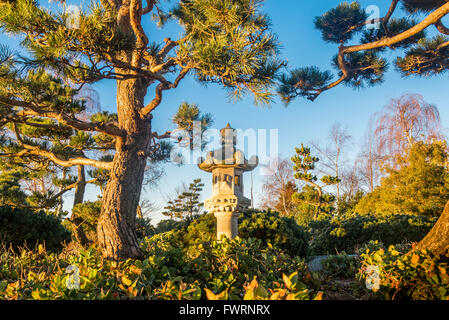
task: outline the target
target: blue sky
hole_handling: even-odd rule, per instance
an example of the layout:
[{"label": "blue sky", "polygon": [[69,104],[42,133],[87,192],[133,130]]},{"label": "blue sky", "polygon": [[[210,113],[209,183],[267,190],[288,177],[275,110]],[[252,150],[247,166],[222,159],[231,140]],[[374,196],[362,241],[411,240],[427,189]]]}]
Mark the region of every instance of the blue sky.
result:
[{"label": "blue sky", "polygon": [[[223,128],[229,121],[234,128],[247,129],[279,129],[279,151],[282,157],[291,157],[295,147],[312,140],[325,140],[332,125],[337,121],[347,127],[354,138],[356,145],[352,148],[350,156],[358,152],[358,144],[365,133],[369,117],[388,103],[390,99],[397,98],[405,93],[420,93],[427,102],[435,104],[439,109],[444,128],[449,124],[449,91],[447,75],[430,78],[402,78],[391,66],[381,86],[358,91],[342,86],[325,93],[314,102],[303,99],[296,99],[287,108],[278,100],[268,107],[256,107],[250,97],[235,103],[229,101],[224,90],[214,85],[206,87],[200,85],[192,78],[185,79],[177,89],[166,93],[163,102],[155,111],[153,125],[156,130],[162,132],[172,128],[170,119],[181,102],[185,101],[198,104],[203,112],[211,113],[215,121],[214,128]],[[294,67],[316,65],[324,69],[330,69],[330,61],[336,52],[336,46],[322,41],[319,31],[314,29],[313,22],[314,17],[322,14],[343,1],[325,0],[315,1],[293,0],[267,0],[263,9],[271,16],[274,31],[283,45],[282,56],[288,59],[290,65]],[[202,198],[207,198],[210,194],[210,176],[193,165],[187,165],[180,167],[168,164],[165,175],[156,189],[143,190],[142,197],[155,202],[163,207],[167,196],[183,182],[187,183],[198,177],[202,178],[206,185]],[[93,87],[100,93],[100,102],[104,110],[115,111],[115,83],[111,81],[103,81]],[[256,168],[254,175],[254,193],[257,198],[261,191],[262,177]],[[360,1],[364,7],[374,4],[380,7],[383,16],[390,1],[383,1],[381,5],[376,1]],[[148,22],[145,27],[158,39],[162,39],[167,35],[156,29]],[[174,36],[179,33],[179,28],[173,24],[169,24],[166,30]],[[0,35],[0,42],[15,46],[16,40]],[[88,189],[87,199],[95,199],[99,191],[92,187]],[[244,181],[247,196],[249,196],[250,175],[246,174]],[[69,208],[72,200],[69,194],[64,207]],[[159,213],[151,217],[155,223],[162,217]],[[151,88],[147,99],[151,99]]]}]

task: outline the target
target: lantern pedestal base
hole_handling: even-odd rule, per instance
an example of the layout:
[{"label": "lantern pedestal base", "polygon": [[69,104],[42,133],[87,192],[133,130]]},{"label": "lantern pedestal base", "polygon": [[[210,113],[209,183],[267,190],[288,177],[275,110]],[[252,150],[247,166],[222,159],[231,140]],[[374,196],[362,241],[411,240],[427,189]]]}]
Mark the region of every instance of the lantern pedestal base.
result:
[{"label": "lantern pedestal base", "polygon": [[214,214],[217,220],[217,239],[220,240],[222,235],[224,235],[230,239],[234,239],[238,234],[238,218],[241,214],[237,212],[215,212]]}]

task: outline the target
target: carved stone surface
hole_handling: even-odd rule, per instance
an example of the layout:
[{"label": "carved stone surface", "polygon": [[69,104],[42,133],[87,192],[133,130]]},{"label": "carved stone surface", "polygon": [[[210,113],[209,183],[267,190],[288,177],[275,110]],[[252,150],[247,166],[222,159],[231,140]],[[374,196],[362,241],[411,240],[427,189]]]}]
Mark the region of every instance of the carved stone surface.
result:
[{"label": "carved stone surface", "polygon": [[240,197],[240,198],[235,195],[218,195],[213,197],[206,200],[205,203],[205,208],[210,212],[241,212],[248,209],[251,204],[250,200],[244,197]]}]

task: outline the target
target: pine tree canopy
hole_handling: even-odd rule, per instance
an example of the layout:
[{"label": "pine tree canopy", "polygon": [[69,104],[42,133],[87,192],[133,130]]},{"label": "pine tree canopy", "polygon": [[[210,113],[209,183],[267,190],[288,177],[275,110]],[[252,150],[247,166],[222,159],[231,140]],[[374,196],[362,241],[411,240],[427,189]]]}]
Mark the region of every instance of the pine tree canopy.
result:
[{"label": "pine tree canopy", "polygon": [[[278,91],[283,101],[287,104],[296,97],[304,97],[312,101],[325,91],[342,84],[355,88],[361,88],[373,86],[383,82],[385,73],[388,68],[388,62],[386,56],[387,51],[398,51],[399,56],[394,62],[396,69],[404,76],[416,75],[421,76],[429,76],[447,72],[449,67],[449,37],[449,29],[443,20],[449,14],[449,0],[392,0],[388,12],[383,17],[372,20],[358,2],[344,2],[320,16],[315,18],[315,26],[322,34],[323,41],[338,44],[338,52],[331,62],[337,75],[330,71],[323,71],[314,66],[294,69],[279,77],[280,83]],[[428,28],[433,26],[435,35],[429,36]]]},{"label": "pine tree canopy", "polygon": [[[266,15],[259,12],[262,1],[238,0],[205,0],[181,1],[172,8],[164,10],[164,1],[147,1],[145,7],[140,0],[109,1],[93,2],[86,8],[82,9],[75,26],[71,14],[46,9],[33,0],[2,1],[0,7],[0,26],[3,32],[22,38],[21,45],[27,53],[22,56],[15,55],[2,45],[0,49],[0,125],[3,129],[2,155],[18,155],[41,160],[46,159],[60,166],[65,167],[82,164],[106,170],[111,168],[111,162],[89,158],[88,150],[113,150],[117,138],[125,137],[127,132],[118,126],[116,114],[101,113],[91,115],[89,119],[82,119],[81,115],[86,109],[83,101],[77,98],[77,94],[84,85],[104,79],[126,80],[133,79],[139,82],[145,92],[149,87],[153,88],[152,99],[148,105],[140,105],[136,111],[143,118],[151,119],[151,113],[161,102],[163,92],[177,87],[180,81],[190,72],[200,81],[218,83],[230,92],[231,96],[241,97],[247,92],[252,92],[257,102],[268,102],[272,97],[273,76],[283,63],[277,60],[278,46],[277,38],[270,32],[270,22]],[[162,25],[169,20],[175,20],[184,28],[183,34],[176,41],[166,37],[161,43],[151,40],[151,34],[142,28],[144,19],[152,19],[155,24]],[[212,122],[209,114],[200,119],[204,124]],[[47,138],[54,142],[48,143]]]},{"label": "pine tree canopy", "polygon": [[[258,102],[266,102],[272,97],[268,90],[273,83],[272,77],[282,64],[276,58],[279,46],[276,38],[270,31],[270,22],[267,16],[259,12],[262,0],[203,0],[181,1],[172,8],[164,11],[164,1],[148,0],[145,8],[140,0],[106,1],[94,2],[87,8],[81,10],[76,19],[66,12],[52,12],[41,7],[35,0],[18,0],[16,1],[3,1],[0,7],[0,26],[8,34],[25,36],[21,44],[32,56],[24,62],[29,66],[48,67],[59,72],[75,83],[89,83],[104,79],[125,79],[136,78],[147,84],[157,84],[154,100],[140,111],[143,116],[147,116],[159,103],[162,92],[173,88],[191,71],[201,81],[215,82],[224,86],[234,95],[240,97],[247,91],[252,92]],[[184,29],[183,33],[176,41],[166,37],[163,42],[151,41],[151,34],[143,29],[144,18],[150,20],[151,16],[160,26],[170,20],[176,20]],[[175,79],[170,81],[169,75]]]},{"label": "pine tree canopy", "polygon": [[[15,53],[5,46],[0,45],[0,164],[4,170],[28,170],[28,174],[22,174],[21,179],[32,179],[33,175],[52,172],[59,187],[69,190],[76,187],[76,177],[70,174],[70,167],[84,165],[94,167],[87,171],[92,179],[87,181],[104,187],[113,165],[113,157],[119,141],[125,141],[129,135],[128,119],[152,120],[151,114],[161,103],[164,92],[175,88],[189,73],[202,83],[216,83],[228,91],[231,97],[240,98],[251,92],[257,104],[271,101],[275,75],[284,63],[276,58],[280,47],[276,37],[270,30],[270,20],[261,10],[262,0],[199,0],[171,2],[160,0],[130,0],[94,1],[73,15],[64,3],[47,8],[33,0],[4,1],[0,0],[0,27],[3,32],[20,40],[21,52]],[[138,91],[129,110],[118,105],[117,113],[93,112],[87,106],[87,99],[80,94],[86,86],[107,78],[131,86]],[[211,114],[201,114],[198,106],[183,103],[172,120],[177,129],[193,130],[193,121],[199,121],[204,132],[212,123]],[[149,162],[168,160],[172,144],[166,141],[173,131],[169,130],[163,134],[151,133],[147,156]],[[177,22],[183,31],[176,40],[166,36],[164,25],[169,21]],[[147,94],[151,96],[147,106],[142,103]],[[55,206],[54,195],[48,199]],[[38,194],[35,199],[42,198],[44,194]],[[147,23],[153,23],[154,28],[149,28]]]},{"label": "pine tree canopy", "polygon": [[168,216],[172,219],[176,218],[181,220],[183,219],[192,220],[194,216],[200,213],[204,204],[199,201],[204,185],[201,181],[201,179],[197,178],[190,183],[188,188],[177,196],[177,198],[168,201],[167,205],[164,209],[163,215]]}]

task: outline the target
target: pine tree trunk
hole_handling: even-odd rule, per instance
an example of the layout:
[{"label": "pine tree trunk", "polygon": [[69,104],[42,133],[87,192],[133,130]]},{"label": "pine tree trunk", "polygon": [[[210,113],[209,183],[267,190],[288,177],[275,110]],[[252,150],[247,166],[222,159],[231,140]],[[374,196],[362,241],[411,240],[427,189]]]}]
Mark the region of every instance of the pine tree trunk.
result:
[{"label": "pine tree trunk", "polygon": [[77,183],[78,183],[75,190],[74,201],[73,206],[77,205],[78,204],[83,203],[84,199],[85,190],[86,186],[85,169],[84,165],[79,165],[78,168],[78,178]]},{"label": "pine tree trunk", "polygon": [[116,148],[112,170],[102,198],[102,208],[98,223],[97,232],[98,241],[104,257],[115,260],[119,259],[136,258],[141,256],[136,234],[136,212],[140,197],[149,145],[151,128],[150,121],[141,119],[139,111],[143,103],[146,92],[146,86],[142,85],[139,79],[117,80],[117,98],[118,126],[127,132],[126,137],[117,139]]},{"label": "pine tree trunk", "polygon": [[435,225],[422,241],[417,244],[416,249],[423,249],[430,250],[433,254],[449,257],[449,203],[448,201],[442,214],[438,220]]},{"label": "pine tree trunk", "polygon": [[[81,164],[78,168],[78,183],[75,191],[73,207],[84,202],[84,198],[86,184],[85,175],[85,167]],[[91,242],[85,233],[82,225],[83,219],[75,217],[69,220],[73,226],[74,235],[76,240],[80,245],[84,247],[90,244]]]}]

